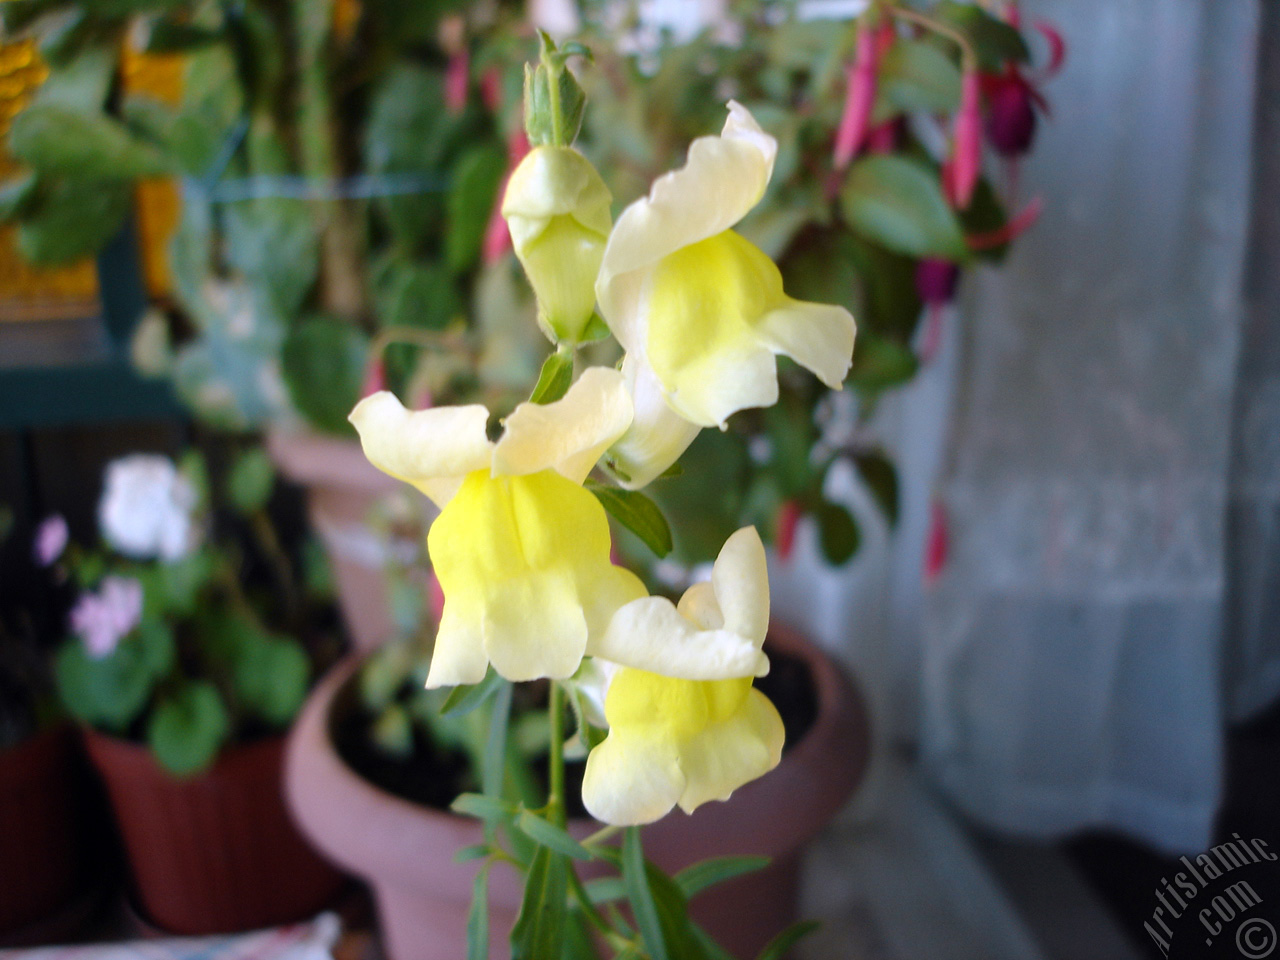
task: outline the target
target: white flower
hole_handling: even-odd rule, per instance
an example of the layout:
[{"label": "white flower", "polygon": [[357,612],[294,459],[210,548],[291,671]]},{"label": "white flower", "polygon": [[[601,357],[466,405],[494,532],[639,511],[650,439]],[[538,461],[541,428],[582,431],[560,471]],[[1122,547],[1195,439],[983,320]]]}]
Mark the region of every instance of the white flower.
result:
[{"label": "white flower", "polygon": [[122,554],[138,559],[158,558],[170,562],[180,559],[191,551],[197,539],[193,513],[199,497],[188,479],[179,473],[172,461],[163,455],[135,454],[111,462],[107,467],[104,493],[99,503],[98,517],[101,532],[107,543]]}]

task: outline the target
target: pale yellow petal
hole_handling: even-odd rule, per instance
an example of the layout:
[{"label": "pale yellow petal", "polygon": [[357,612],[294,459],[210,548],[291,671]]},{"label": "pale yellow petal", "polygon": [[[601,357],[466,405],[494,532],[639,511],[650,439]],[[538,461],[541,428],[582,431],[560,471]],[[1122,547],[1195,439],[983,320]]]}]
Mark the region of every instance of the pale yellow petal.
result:
[{"label": "pale yellow petal", "polygon": [[381,391],[361,400],[348,418],[358,431],[366,458],[380,470],[417,487],[443,508],[456,492],[464,475],[488,466],[492,455],[492,445],[486,435],[488,412],[484,406],[438,407],[420,411],[407,411],[391,392]]},{"label": "pale yellow petal", "polygon": [[427,688],[479,683],[484,677],[489,663],[484,651],[482,624],[483,608],[477,600],[456,593],[443,612],[438,629],[426,683]]},{"label": "pale yellow petal", "polygon": [[757,675],[767,672],[768,662],[753,640],[728,630],[701,630],[679,613],[671,601],[661,597],[648,597],[625,604],[614,614],[604,635],[589,645],[588,652],[623,665],[672,677],[693,680],[710,680]]},{"label": "pale yellow petal", "polygon": [[843,307],[788,299],[785,304],[767,312],[755,327],[761,341],[776,353],[784,354],[812,372],[829,388],[839,391],[851,365],[855,334],[855,320]]},{"label": "pale yellow petal", "polygon": [[729,719],[708,725],[700,734],[679,744],[680,766],[687,782],[678,803],[686,813],[692,813],[698,806],[710,800],[727,800],[736,789],[772,770],[780,761],[785,733],[781,719],[775,707],[761,691],[751,689],[739,709]]},{"label": "pale yellow petal", "polygon": [[582,483],[607,447],[624,434],[632,419],[632,406],[623,375],[618,371],[603,366],[587,369],[562,399],[546,405],[523,403],[507,418],[503,435],[493,449],[492,468],[494,475],[525,475],[552,468],[575,483]]},{"label": "pale yellow petal", "polygon": [[690,586],[681,597],[677,607],[678,612],[700,630],[716,630],[723,629],[725,625],[723,614],[720,609],[713,585],[710,581],[701,581]]},{"label": "pale yellow petal", "polygon": [[511,174],[504,195],[501,213],[508,222],[516,249],[536,238],[554,216],[569,215],[584,227],[606,237],[611,229],[611,194],[594,166],[573,148],[542,146],[530,151]]},{"label": "pale yellow petal", "polygon": [[663,737],[611,732],[605,741],[594,748],[588,756],[582,787],[582,798],[587,811],[600,822],[621,826],[632,826],[654,822],[670,811],[685,791],[685,782],[674,746]]},{"label": "pale yellow petal", "polygon": [[620,474],[620,485],[630,490],[642,488],[655,479],[676,462],[700,432],[701,427],[683,418],[671,408],[655,375],[639,355],[630,353],[624,358],[622,372],[631,396],[634,412],[632,423],[625,434],[609,450],[608,461]]},{"label": "pale yellow petal", "polygon": [[486,596],[484,627],[484,651],[497,672],[514,683],[545,677],[564,679],[578,670],[587,642],[587,625],[571,570],[528,572],[521,577],[491,584]]},{"label": "pale yellow petal", "polygon": [[606,322],[627,351],[635,349],[643,338],[641,309],[637,300],[638,288],[634,282],[616,283],[628,274],[646,268],[679,249],[731,228],[761,200],[772,172],[777,147],[776,140],[762,131],[745,109],[733,102],[722,136],[697,138],[690,146],[686,165],[655,180],[648,195],[632,204],[621,214],[609,238],[597,284],[597,296]]},{"label": "pale yellow petal", "polygon": [[766,556],[763,544],[755,528],[750,526],[739,529],[729,537],[721,549],[713,568],[712,583],[719,610],[723,617],[725,629],[755,642],[758,649],[763,643],[769,626],[770,598]]}]

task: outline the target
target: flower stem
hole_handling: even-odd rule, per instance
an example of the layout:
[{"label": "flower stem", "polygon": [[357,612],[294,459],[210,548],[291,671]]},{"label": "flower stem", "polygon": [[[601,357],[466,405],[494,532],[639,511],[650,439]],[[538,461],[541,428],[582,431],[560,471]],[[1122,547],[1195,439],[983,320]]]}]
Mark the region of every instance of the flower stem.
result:
[{"label": "flower stem", "polygon": [[615,825],[607,825],[581,841],[583,845],[588,847],[604,843],[623,829]]},{"label": "flower stem", "polygon": [[976,53],[968,39],[960,32],[932,18],[913,10],[899,6],[890,6],[885,9],[891,16],[914,23],[928,30],[952,40],[960,48],[963,70],[970,71],[976,69],[977,65]]},{"label": "flower stem", "polygon": [[565,769],[564,764],[565,694],[562,686],[552,680],[549,711],[550,715],[550,742],[548,814],[552,822],[558,826],[565,826],[567,819],[565,805]]}]

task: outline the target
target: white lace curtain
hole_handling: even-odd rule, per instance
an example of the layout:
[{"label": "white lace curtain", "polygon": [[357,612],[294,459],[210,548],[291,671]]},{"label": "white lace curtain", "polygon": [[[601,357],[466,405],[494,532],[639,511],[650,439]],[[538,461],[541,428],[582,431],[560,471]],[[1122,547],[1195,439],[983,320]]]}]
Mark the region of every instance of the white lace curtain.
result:
[{"label": "white lace curtain", "polygon": [[1280,347],[1257,316],[1249,355],[1238,369],[1244,266],[1249,233],[1250,157],[1259,4],[1253,0],[1040,0],[1024,7],[1059,24],[1069,40],[1068,70],[1051,87],[1055,113],[1024,176],[1025,190],[1044,195],[1047,211],[1002,271],[975,278],[940,495],[949,520],[950,558],[929,599],[921,653],[922,743],[926,764],[947,792],[973,816],[1007,830],[1048,836],[1091,825],[1119,828],[1171,851],[1206,847],[1220,792],[1223,724],[1230,715],[1261,707],[1280,694],[1280,581]]}]

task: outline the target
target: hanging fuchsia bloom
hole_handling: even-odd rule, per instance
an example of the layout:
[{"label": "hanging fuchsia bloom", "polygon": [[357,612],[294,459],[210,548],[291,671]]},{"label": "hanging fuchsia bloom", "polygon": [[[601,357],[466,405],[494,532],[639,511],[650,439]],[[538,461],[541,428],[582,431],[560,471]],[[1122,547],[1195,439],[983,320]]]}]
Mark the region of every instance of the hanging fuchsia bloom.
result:
[{"label": "hanging fuchsia bloom", "polygon": [[446,69],[444,88],[444,96],[446,108],[451,115],[458,115],[465,109],[469,85],[469,70],[470,60],[468,48],[464,46],[450,56]]},{"label": "hanging fuchsia bloom", "polygon": [[982,128],[981,105],[981,79],[977,70],[965,70],[962,80],[961,103],[955,120],[952,155],[943,167],[943,188],[949,202],[957,209],[964,209],[969,206],[981,172],[981,134]]},{"label": "hanging fuchsia bloom", "polygon": [[502,100],[501,75],[496,67],[490,67],[480,76],[480,92],[481,100],[487,110],[495,114],[500,109]]},{"label": "hanging fuchsia bloom", "polygon": [[876,126],[869,131],[866,138],[866,148],[869,153],[876,154],[884,154],[896,152],[902,140],[905,127],[905,120],[901,117],[897,117]]},{"label": "hanging fuchsia bloom", "polygon": [[1010,219],[1001,227],[987,233],[971,234],[966,237],[966,244],[971,250],[978,251],[993,249],[1007,244],[1030,228],[1039,217],[1043,210],[1043,201],[1039,196],[1031,200],[1018,214]]},{"label": "hanging fuchsia bloom", "polygon": [[799,503],[794,500],[787,500],[780,507],[775,521],[776,529],[775,545],[779,558],[784,562],[788,561],[793,551],[795,538],[799,521],[804,514]]},{"label": "hanging fuchsia bloom", "polygon": [[855,60],[846,69],[847,88],[843,112],[835,137],[833,164],[836,171],[843,171],[858,153],[867,134],[876,94],[876,74],[879,62],[878,31],[864,24],[858,29]]},{"label": "hanging fuchsia bloom", "polygon": [[41,567],[49,567],[59,559],[66,547],[69,539],[69,533],[66,521],[60,514],[54,514],[42,521],[37,530],[34,542],[34,555],[37,562]]},{"label": "hanging fuchsia bloom", "polygon": [[947,513],[941,501],[935,500],[931,507],[931,520],[925,552],[925,565],[924,574],[926,583],[933,583],[941,574],[946,564],[949,548],[949,534]]},{"label": "hanging fuchsia bloom", "polygon": [[928,364],[936,354],[941,344],[944,307],[954,299],[961,269],[953,262],[935,258],[925,258],[918,263],[915,276],[917,293],[926,306],[925,326],[920,341],[919,354],[922,362]]},{"label": "hanging fuchsia bloom", "polygon": [[381,356],[370,360],[366,368],[365,378],[359,395],[363,398],[387,389],[384,361]]}]

